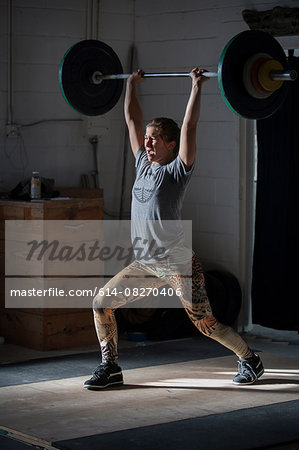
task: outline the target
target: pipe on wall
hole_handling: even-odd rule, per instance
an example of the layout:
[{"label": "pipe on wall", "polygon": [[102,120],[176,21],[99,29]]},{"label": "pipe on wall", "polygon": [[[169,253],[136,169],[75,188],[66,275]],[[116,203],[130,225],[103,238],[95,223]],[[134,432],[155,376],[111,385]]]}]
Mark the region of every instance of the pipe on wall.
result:
[{"label": "pipe on wall", "polygon": [[9,125],[13,124],[13,0],[8,0],[8,7],[7,18],[8,16],[7,25],[7,55],[8,60],[7,67],[7,124]]},{"label": "pipe on wall", "polygon": [[100,7],[99,4],[99,0],[87,0],[86,11],[86,39],[98,39],[99,35],[99,11]]}]

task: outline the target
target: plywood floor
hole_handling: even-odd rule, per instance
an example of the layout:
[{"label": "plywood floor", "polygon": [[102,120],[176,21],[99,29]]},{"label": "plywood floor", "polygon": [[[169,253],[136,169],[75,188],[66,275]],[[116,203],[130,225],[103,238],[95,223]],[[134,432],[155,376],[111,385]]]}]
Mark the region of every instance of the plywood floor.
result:
[{"label": "plywood floor", "polygon": [[16,434],[33,436],[37,440],[43,440],[50,446],[58,442],[97,435],[135,429],[196,418],[200,418],[269,405],[285,403],[299,400],[299,357],[286,357],[280,354],[261,352],[265,368],[265,374],[255,385],[239,387],[232,384],[232,379],[236,372],[236,357],[228,356],[155,365],[124,370],[125,386],[101,391],[89,391],[83,388],[83,383],[89,376],[88,372],[83,376],[73,376],[65,378],[1,387],[0,392],[1,399],[0,428],[14,430]]}]

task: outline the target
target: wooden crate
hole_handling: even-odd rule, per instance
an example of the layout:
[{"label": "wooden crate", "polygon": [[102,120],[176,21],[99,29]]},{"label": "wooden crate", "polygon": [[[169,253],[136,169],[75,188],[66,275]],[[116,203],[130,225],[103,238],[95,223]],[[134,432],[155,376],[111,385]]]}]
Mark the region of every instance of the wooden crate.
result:
[{"label": "wooden crate", "polygon": [[4,337],[6,342],[20,345],[44,351],[48,350],[72,348],[96,344],[97,340],[94,328],[92,309],[82,309],[5,308],[5,284],[4,261],[5,220],[17,219],[15,220],[103,220],[103,191],[99,189],[59,188],[60,194],[60,199],[46,200],[39,202],[28,202],[22,201],[0,200],[0,336]]},{"label": "wooden crate", "polygon": [[45,310],[38,312],[37,309],[28,310],[20,309],[5,309],[1,315],[2,334],[5,338],[6,342],[24,346],[42,351],[80,347],[92,345],[97,343],[97,339],[94,327],[92,310],[73,310],[61,311],[53,315],[50,309]]}]

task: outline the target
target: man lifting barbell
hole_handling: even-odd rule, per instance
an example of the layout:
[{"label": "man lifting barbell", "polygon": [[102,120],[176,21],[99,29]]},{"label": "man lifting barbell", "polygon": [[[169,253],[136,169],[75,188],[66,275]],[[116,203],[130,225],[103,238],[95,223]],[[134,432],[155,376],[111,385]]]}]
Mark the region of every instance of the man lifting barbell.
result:
[{"label": "man lifting barbell", "polygon": [[[196,130],[199,117],[202,85],[208,78],[204,76],[205,71],[194,68],[190,74],[192,86],[183,121],[181,131],[172,119],[164,118],[156,118],[148,123],[144,135],[143,128],[142,112],[137,98],[136,85],[144,80],[144,72],[139,70],[128,77],[125,100],[125,117],[129,132],[131,147],[136,160],[136,177],[132,192],[131,220],[132,224],[132,237],[141,236],[145,247],[144,251],[152,257],[146,261],[137,253],[134,261],[108,282],[101,291],[105,292],[116,292],[115,296],[109,298],[107,307],[105,295],[96,295],[93,305],[95,326],[101,349],[102,361],[94,371],[93,376],[83,384],[85,388],[97,390],[110,386],[123,384],[122,370],[118,364],[117,335],[117,326],[114,314],[115,309],[139,299],[132,295],[134,287],[151,287],[160,288],[167,283],[177,294],[190,319],[201,333],[215,340],[231,350],[238,356],[238,372],[232,383],[239,385],[253,384],[264,372],[260,357],[251,350],[241,336],[230,327],[221,323],[215,318],[206,292],[204,274],[198,258],[185,246],[183,232],[181,225],[181,208],[185,192],[194,168],[196,153]],[[145,246],[153,241],[158,241],[160,252],[156,253],[153,249]]]},{"label": "man lifting barbell", "polygon": [[[180,299],[190,318],[200,331],[233,351],[239,358],[239,371],[233,382],[241,385],[254,383],[263,373],[263,366],[259,356],[253,353],[242,338],[230,327],[217,321],[213,314],[206,292],[204,276],[199,260],[193,254],[191,275],[185,276],[191,262],[187,257],[187,251],[182,241],[182,230],[178,224],[183,196],[194,167],[196,126],[199,116],[201,88],[206,78],[201,70],[195,69],[190,73],[176,73],[144,74],[141,70],[133,74],[123,74],[122,66],[115,52],[102,41],[86,40],[74,45],[65,55],[59,68],[59,81],[64,98],[76,111],[90,116],[104,114],[114,107],[121,95],[124,79],[128,78],[125,103],[125,112],[132,149],[136,157],[136,178],[133,190],[132,210],[133,234],[141,231],[146,238],[151,231],[158,239],[161,233],[167,236],[167,244],[164,248],[165,253],[155,254],[156,260],[144,262],[137,260],[109,282],[110,287],[131,283],[131,288],[138,278],[152,287],[167,283],[174,288],[179,287]],[[286,56],[279,43],[270,35],[261,31],[244,31],[231,39],[225,47],[219,60],[217,72],[206,72],[206,76],[217,78],[222,97],[229,109],[241,117],[252,119],[264,119],[275,113],[282,104],[287,95],[288,85],[285,81],[296,80],[297,73],[289,68]],[[136,94],[136,84],[148,77],[178,77],[191,75],[192,87],[178,143],[179,129],[171,119],[157,119],[148,124],[144,138],[142,130],[142,115]],[[134,299],[119,295],[107,308],[103,298],[96,297],[94,304],[95,323],[102,353],[102,362],[96,369],[92,378],[84,383],[87,389],[101,389],[110,385],[123,383],[122,371],[118,365],[117,332],[114,310]],[[153,219],[159,230],[147,226],[144,230],[139,220]],[[166,232],[160,219],[174,223],[175,227]]]}]

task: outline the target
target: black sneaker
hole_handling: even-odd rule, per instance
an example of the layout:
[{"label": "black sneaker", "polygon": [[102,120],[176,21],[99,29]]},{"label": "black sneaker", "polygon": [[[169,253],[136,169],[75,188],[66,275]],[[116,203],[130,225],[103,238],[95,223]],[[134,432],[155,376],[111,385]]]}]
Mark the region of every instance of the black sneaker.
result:
[{"label": "black sneaker", "polygon": [[85,381],[84,386],[85,388],[90,389],[96,390],[101,389],[108,387],[112,385],[123,385],[123,377],[121,368],[116,364],[101,363],[94,371],[92,376],[89,380]]},{"label": "black sneaker", "polygon": [[260,358],[256,353],[253,357],[247,359],[243,359],[239,358],[238,365],[238,374],[233,378],[233,383],[239,385],[244,385],[253,384],[264,372],[264,368],[262,362]]}]

